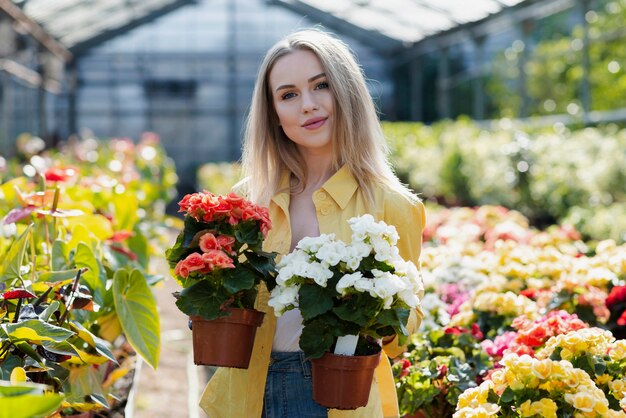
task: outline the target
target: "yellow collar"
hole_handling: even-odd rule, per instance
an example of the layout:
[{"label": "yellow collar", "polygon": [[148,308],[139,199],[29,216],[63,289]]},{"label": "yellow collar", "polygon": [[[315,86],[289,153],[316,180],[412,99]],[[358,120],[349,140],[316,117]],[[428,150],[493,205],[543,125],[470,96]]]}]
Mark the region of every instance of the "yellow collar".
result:
[{"label": "yellow collar", "polygon": [[[358,183],[350,171],[348,166],[344,165],[330,178],[323,184],[321,188],[328,193],[343,211],[358,187]],[[288,212],[289,200],[290,195],[289,188],[289,183],[290,173],[286,170],[282,175],[279,187],[279,192],[271,199],[286,212]]]}]

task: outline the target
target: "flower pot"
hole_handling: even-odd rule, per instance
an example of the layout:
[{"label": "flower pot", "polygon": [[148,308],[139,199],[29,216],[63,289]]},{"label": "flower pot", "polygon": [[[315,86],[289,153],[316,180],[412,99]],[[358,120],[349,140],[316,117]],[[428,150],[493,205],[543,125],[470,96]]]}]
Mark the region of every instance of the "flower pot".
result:
[{"label": "flower pot", "polygon": [[229,308],[231,315],[213,320],[206,320],[202,317],[192,316],[192,335],[194,355],[194,364],[199,365],[207,365],[248,369],[257,328],[262,324],[264,313],[249,309]]},{"label": "flower pot", "polygon": [[380,360],[380,352],[371,355],[359,356],[349,356],[327,353],[321,358],[312,360],[313,398],[315,402],[328,408],[347,410],[352,410],[367,405],[374,372]]}]

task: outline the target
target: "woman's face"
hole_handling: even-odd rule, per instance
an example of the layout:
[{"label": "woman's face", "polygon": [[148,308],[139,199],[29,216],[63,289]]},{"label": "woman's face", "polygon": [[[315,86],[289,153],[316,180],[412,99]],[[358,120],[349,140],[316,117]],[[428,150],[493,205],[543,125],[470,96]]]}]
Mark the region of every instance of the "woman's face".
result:
[{"label": "woman's face", "polygon": [[277,59],[269,75],[269,81],[275,108],[282,128],[287,137],[295,143],[302,150],[326,153],[332,152],[332,139],[334,106],[333,95],[329,87],[328,80],[320,61],[313,52],[306,50],[297,50]]}]

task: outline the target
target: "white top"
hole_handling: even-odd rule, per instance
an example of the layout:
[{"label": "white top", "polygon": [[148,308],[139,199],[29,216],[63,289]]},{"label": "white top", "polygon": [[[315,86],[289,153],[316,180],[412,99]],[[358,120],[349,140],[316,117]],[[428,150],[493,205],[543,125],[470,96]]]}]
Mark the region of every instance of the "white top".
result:
[{"label": "white top", "polygon": [[301,351],[299,344],[299,339],[303,329],[303,319],[299,309],[292,309],[277,318],[276,328],[273,340],[273,344],[272,351],[281,352],[292,352]]}]

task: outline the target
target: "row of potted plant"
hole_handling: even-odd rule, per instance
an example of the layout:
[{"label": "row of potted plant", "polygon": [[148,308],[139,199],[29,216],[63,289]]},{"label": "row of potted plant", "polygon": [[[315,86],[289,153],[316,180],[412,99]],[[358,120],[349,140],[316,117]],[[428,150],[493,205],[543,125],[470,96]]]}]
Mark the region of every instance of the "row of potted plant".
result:
[{"label": "row of potted plant", "polygon": [[607,240],[596,243],[584,243],[573,226],[560,225],[541,231],[528,227],[528,220],[519,213],[499,207],[484,206],[479,208],[431,209],[422,256],[422,269],[426,291],[422,304],[426,314],[421,333],[413,337],[407,353],[394,366],[401,409],[406,414],[418,412],[426,416],[472,417],[477,416],[626,416],[624,396],[626,353],[623,339],[626,335],[626,245]]},{"label": "row of potted plant", "polygon": [[[570,223],[588,239],[601,240],[611,238],[618,242],[625,242],[626,218],[621,215],[626,207],[626,157],[623,151],[626,147],[626,131],[612,126],[571,130],[561,125],[545,128],[535,128],[503,119],[486,126],[462,119],[457,121],[445,121],[430,125],[416,123],[386,122],[383,126],[390,143],[393,161],[397,174],[425,199],[447,205],[499,205],[518,210],[535,225],[545,226],[555,223]],[[199,168],[197,175],[199,188],[225,194],[239,179],[240,171],[237,163],[209,163]]]},{"label": "row of potted plant", "polygon": [[127,139],[97,142],[91,139],[65,144],[62,152],[48,151],[27,156],[25,161],[10,160],[2,175],[5,180],[0,186],[0,408],[11,412],[11,417],[56,416],[97,411],[101,414],[123,409],[132,379],[136,354],[153,367],[157,366],[160,343],[159,318],[150,286],[161,279],[150,270],[149,261],[152,254],[163,252],[152,238],[164,226],[162,209],[171,195],[172,167],[154,135],[145,135],[137,145]]},{"label": "row of potted plant", "polygon": [[426,198],[448,206],[499,205],[519,210],[535,225],[547,225],[564,221],[571,223],[588,237],[598,240],[611,238],[624,243],[624,220],[583,216],[586,210],[619,213],[626,201],[626,191],[624,187],[626,176],[626,131],[618,129],[615,125],[571,130],[561,124],[543,128],[536,128],[506,119],[497,120],[487,125],[462,119],[427,125],[416,123],[384,123],[384,131],[390,142],[394,164],[399,175]]}]

